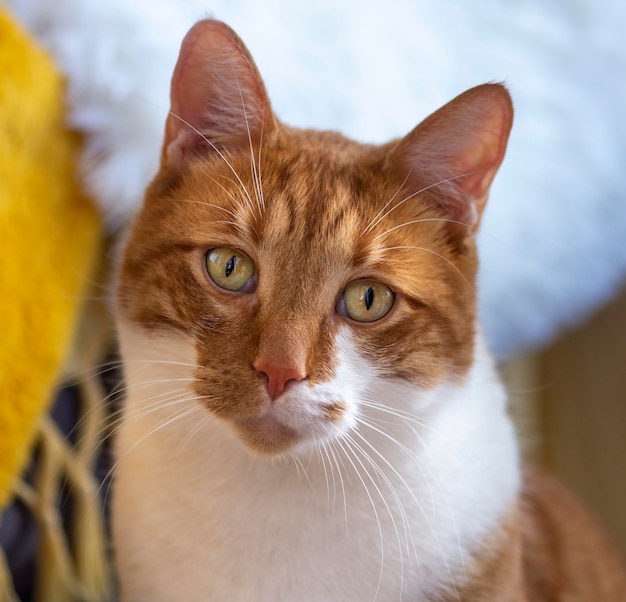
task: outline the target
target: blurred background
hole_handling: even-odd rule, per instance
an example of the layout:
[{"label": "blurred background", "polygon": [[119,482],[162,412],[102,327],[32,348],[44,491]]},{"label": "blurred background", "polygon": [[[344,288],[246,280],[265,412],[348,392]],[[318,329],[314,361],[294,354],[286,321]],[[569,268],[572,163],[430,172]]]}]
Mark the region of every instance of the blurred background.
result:
[{"label": "blurred background", "polygon": [[510,392],[512,414],[516,420],[526,458],[547,468],[586,500],[604,521],[626,556],[626,296],[624,292],[584,323],[561,336],[541,351],[516,358],[503,365],[503,374]]}]

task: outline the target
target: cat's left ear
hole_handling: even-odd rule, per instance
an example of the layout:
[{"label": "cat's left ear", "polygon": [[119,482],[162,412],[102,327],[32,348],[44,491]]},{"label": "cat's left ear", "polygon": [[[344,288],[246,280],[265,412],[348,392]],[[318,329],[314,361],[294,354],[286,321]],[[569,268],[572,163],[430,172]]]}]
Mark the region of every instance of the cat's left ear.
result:
[{"label": "cat's left ear", "polygon": [[466,234],[476,230],[488,198],[490,186],[503,159],[513,119],[513,107],[510,95],[504,86],[499,84],[486,84],[468,90],[431,115],[402,140],[392,152],[392,160],[414,193],[428,189],[435,191],[448,215],[450,229],[456,233]]}]

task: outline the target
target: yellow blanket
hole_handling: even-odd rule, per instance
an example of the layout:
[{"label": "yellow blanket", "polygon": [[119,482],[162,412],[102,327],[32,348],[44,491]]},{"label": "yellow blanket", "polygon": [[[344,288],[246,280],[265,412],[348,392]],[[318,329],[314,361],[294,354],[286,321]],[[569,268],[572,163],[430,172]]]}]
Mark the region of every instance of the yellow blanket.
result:
[{"label": "yellow blanket", "polygon": [[[36,552],[35,597],[36,601],[102,601],[106,596],[107,574],[102,512],[91,472],[94,449],[73,448],[47,415],[70,352],[85,292],[93,278],[102,241],[99,215],[89,200],[82,195],[75,177],[80,139],[65,126],[65,88],[63,79],[49,58],[0,6],[0,514],[15,499],[29,510],[38,531],[38,546]],[[57,505],[64,482],[72,495],[72,533],[65,532]],[[0,600],[16,600],[6,558],[0,548]],[[35,444],[39,451],[35,483],[25,483],[20,477],[30,461]],[[92,447],[100,431],[97,412],[89,412]]]},{"label": "yellow blanket", "polygon": [[64,126],[64,83],[48,58],[0,7],[0,510],[6,505],[16,481],[28,460],[38,419],[47,410],[71,343],[83,292],[88,281],[100,242],[99,220],[93,207],[80,193],[74,177],[79,139]]}]

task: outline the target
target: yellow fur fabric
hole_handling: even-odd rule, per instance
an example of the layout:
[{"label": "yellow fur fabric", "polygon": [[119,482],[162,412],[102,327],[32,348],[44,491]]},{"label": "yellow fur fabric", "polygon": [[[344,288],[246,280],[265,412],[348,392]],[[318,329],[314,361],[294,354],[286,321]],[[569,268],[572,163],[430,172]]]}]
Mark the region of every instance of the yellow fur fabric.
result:
[{"label": "yellow fur fabric", "polygon": [[99,220],[91,204],[80,195],[75,179],[78,139],[64,127],[64,87],[62,79],[48,58],[0,7],[0,511],[7,502],[17,479],[27,463],[38,421],[48,408],[70,346],[82,295],[100,244]]}]

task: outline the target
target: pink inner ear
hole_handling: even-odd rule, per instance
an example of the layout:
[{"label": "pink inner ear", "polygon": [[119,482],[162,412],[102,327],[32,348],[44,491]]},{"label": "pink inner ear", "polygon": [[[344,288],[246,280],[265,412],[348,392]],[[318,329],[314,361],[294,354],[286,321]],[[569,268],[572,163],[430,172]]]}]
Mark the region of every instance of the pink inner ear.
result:
[{"label": "pink inner ear", "polygon": [[512,112],[507,111],[508,106],[496,106],[488,107],[489,111],[485,116],[485,120],[476,128],[473,139],[469,139],[469,145],[452,159],[460,174],[468,174],[457,181],[458,187],[475,201],[485,203],[488,195],[490,186],[504,156],[512,119]]},{"label": "pink inner ear", "polygon": [[440,109],[415,128],[400,144],[395,154],[399,154],[413,186],[438,188],[444,199],[443,204],[450,214],[450,219],[475,227],[478,223],[488,197],[490,186],[504,157],[506,146],[512,123],[513,109],[510,97],[503,85],[487,84],[472,89],[462,94]]},{"label": "pink inner ear", "polygon": [[269,128],[273,121],[269,101],[262,80],[250,55],[243,43],[229,27],[219,21],[205,20],[198,23],[190,30],[183,41],[178,61],[173,74],[171,88],[171,112],[167,119],[162,161],[169,163],[180,163],[188,157],[202,149],[213,148],[217,149],[257,139],[265,127]]}]

